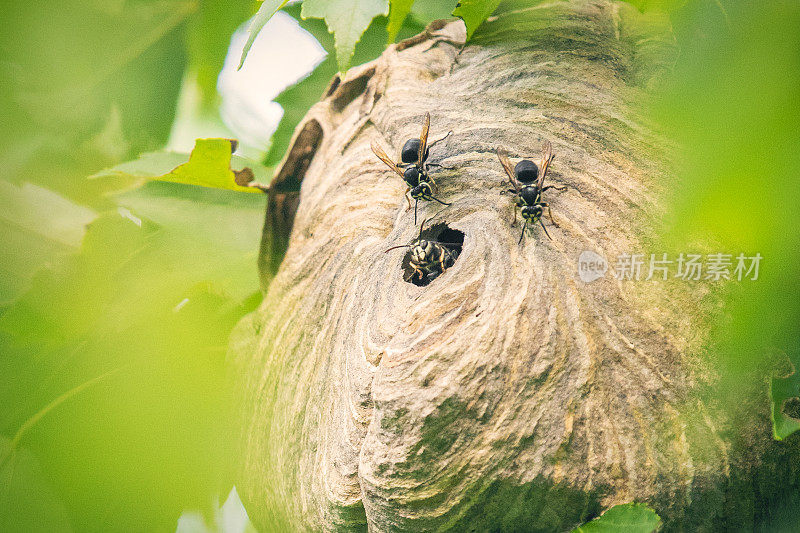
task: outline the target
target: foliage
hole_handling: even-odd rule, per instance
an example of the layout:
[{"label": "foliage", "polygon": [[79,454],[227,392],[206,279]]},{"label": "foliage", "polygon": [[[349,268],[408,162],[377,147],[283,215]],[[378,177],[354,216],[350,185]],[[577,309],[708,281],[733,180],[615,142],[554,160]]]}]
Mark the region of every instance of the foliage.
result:
[{"label": "foliage", "polygon": [[[230,459],[230,392],[223,365],[227,336],[234,323],[258,301],[255,266],[259,228],[264,206],[263,197],[163,183],[153,183],[117,197],[118,212],[105,213],[90,225],[79,254],[57,267],[39,272],[30,290],[0,316],[1,373],[4,377],[0,393],[0,430],[13,444],[3,455],[0,475],[13,476],[14,457],[35,458],[41,465],[42,489],[35,494],[10,493],[0,503],[0,516],[13,516],[18,498],[58,498],[54,509],[65,508],[73,529],[122,531],[172,527],[183,508],[206,508],[214,494],[226,494],[230,488],[226,469]],[[30,486],[12,485],[11,490],[35,490]]]},{"label": "foliage", "polygon": [[288,3],[288,0],[263,0],[256,14],[251,21],[248,31],[248,37],[241,56],[239,66],[240,70],[256,38],[265,25],[276,12]]},{"label": "foliage", "polygon": [[274,100],[282,106],[284,113],[278,125],[271,138],[270,147],[265,158],[264,163],[268,165],[276,165],[283,157],[288,148],[295,129],[313,104],[317,102],[335,74],[337,68],[332,56],[328,56],[310,75],[284,90]]},{"label": "foliage", "polygon": [[[272,136],[269,150],[265,159],[266,165],[273,165],[280,161],[288,147],[295,128],[311,106],[318,101],[332,77],[336,74],[337,70],[333,53],[333,41],[324,22],[318,19],[303,19],[300,15],[301,5],[290,5],[283,11],[293,17],[303,29],[312,35],[329,54],[314,70],[310,75],[290,86],[277,96],[275,101],[282,106],[284,113],[275,131]],[[364,48],[364,39],[357,48]]]},{"label": "foliage", "polygon": [[461,0],[453,13],[453,14],[463,19],[466,26],[467,36],[469,39],[475,31],[495,10],[500,4],[501,0]]},{"label": "foliage", "polygon": [[632,4],[643,12],[652,11],[673,12],[686,5],[689,0],[628,0],[630,4]]},{"label": "foliage", "polygon": [[345,72],[348,68],[357,43],[373,19],[379,15],[388,15],[388,0],[304,0],[302,6],[302,17],[324,18],[329,29],[334,34],[336,55],[340,72]]},{"label": "foliage", "polygon": [[[216,105],[216,81],[232,32],[256,9],[253,0],[91,0],[68,5],[46,0],[33,3],[8,3],[0,43],[0,75],[3,79],[0,202],[0,255],[4,274],[0,291],[0,531],[171,529],[182,509],[206,506],[229,489],[230,389],[225,374],[224,352],[230,328],[259,301],[255,264],[265,198],[234,184],[235,169],[252,168],[256,181],[267,183],[266,168],[233,155],[227,139],[200,139],[191,155],[161,151],[169,134],[182,81],[192,76],[201,87],[204,106]],[[669,11],[682,52],[671,81],[651,107],[653,119],[685,148],[668,240],[672,247],[712,235],[722,248],[765,256],[760,281],[731,292],[718,328],[718,350],[733,393],[739,377],[763,361],[765,347],[778,347],[800,369],[796,343],[800,304],[793,283],[800,264],[800,234],[785,227],[798,217],[796,177],[800,172],[799,101],[785,97],[800,87],[799,42],[800,8],[795,2],[739,3],[728,0],[629,0],[642,11]],[[538,0],[397,0],[308,0],[302,4],[265,0],[251,23],[242,61],[265,22],[282,7],[330,53],[310,75],[277,97],[285,112],[272,140],[266,164],[280,161],[296,126],[338,72],[377,57],[389,43],[416,33],[432,20],[453,15],[463,18],[470,36],[494,12],[536,4]],[[661,520],[643,504],[617,506],[575,531],[653,531]],[[771,381],[774,438],[783,439],[800,427],[800,421],[783,414],[784,403],[800,394],[800,379],[796,374]],[[187,183],[232,190],[190,187]]]},{"label": "foliage", "polygon": [[258,189],[236,185],[236,175],[252,173],[255,181],[266,182],[266,170],[261,166],[242,157],[231,154],[236,142],[228,139],[197,139],[193,151],[188,155],[172,152],[158,152],[141,154],[137,160],[124,163],[96,174],[92,177],[117,177],[165,181],[244,192],[259,192]]},{"label": "foliage", "polygon": [[[186,46],[188,57],[188,71],[195,75],[201,91],[201,97],[205,106],[210,107],[217,102],[217,78],[226,58],[231,36],[236,29],[254,13],[258,1],[254,0],[241,0],[234,2],[226,2],[219,0],[199,0],[195,12],[188,22],[186,36]],[[260,14],[263,6],[266,2],[262,2],[262,8],[258,9]]]},{"label": "foliage", "polygon": [[661,523],[660,517],[650,508],[646,504],[629,503],[614,506],[606,511],[599,517],[574,529],[572,533],[651,533],[657,529]]},{"label": "foliage", "polygon": [[[388,29],[388,42],[394,42],[400,32],[407,17],[412,12],[413,0],[303,0],[301,15],[303,19],[316,18],[324,20],[330,33],[334,34],[334,48],[339,71],[343,73],[350,67],[357,45],[367,29],[376,18],[389,16]],[[248,38],[241,57],[240,68],[258,34],[271,17],[289,1],[265,0],[250,26]],[[484,0],[471,0],[466,7],[459,7],[452,15],[459,16],[463,15],[469,19],[468,28],[472,25],[478,26],[497,6],[500,0],[491,0],[492,9],[485,14]],[[431,0],[420,2],[428,7],[417,11],[418,16],[430,11]],[[446,14],[434,8],[435,18],[441,18]],[[449,7],[450,2],[437,2]],[[327,45],[325,49],[330,52],[331,48]],[[315,34],[322,43],[319,34]],[[422,19],[428,18],[422,15]]]},{"label": "foliage", "polygon": [[12,510],[12,512],[0,512],[0,530],[9,532],[28,531],[70,532],[71,528],[64,507],[46,478],[41,466],[32,454],[23,448],[12,449],[12,442],[0,435],[0,506],[0,510]]},{"label": "foliage", "polygon": [[95,215],[91,210],[77,205],[44,188],[29,184],[18,186],[0,180],[0,226],[4,246],[0,247],[0,259],[3,275],[0,279],[0,307],[10,304],[29,284],[35,272],[47,265],[58,261],[60,257],[77,251],[83,238],[85,226],[94,219]]},{"label": "foliage", "polygon": [[[214,101],[216,77],[224,59],[232,31],[248,17],[254,4],[253,0],[231,3],[220,0],[144,0],[116,1],[94,0],[70,4],[69,10],[54,0],[30,3],[8,2],[4,11],[3,31],[0,35],[0,75],[4,82],[0,113],[4,127],[0,135],[0,164],[7,178],[17,183],[25,181],[51,188],[76,201],[93,204],[103,199],[95,194],[98,184],[87,183],[82,177],[145,151],[162,148],[169,134],[184,73],[193,73],[201,84],[207,102]],[[102,185],[113,188],[111,181]]]},{"label": "foliage", "polygon": [[800,373],[797,372],[798,364],[800,364],[800,350],[797,345],[793,345],[789,354],[794,371],[791,375],[779,378],[773,378],[770,385],[771,409],[771,415],[773,427],[773,435],[776,440],[782,440],[796,431],[800,429],[800,419],[788,415],[783,412],[785,406],[788,400],[800,397]]},{"label": "foliage", "polygon": [[[800,305],[795,280],[800,269],[800,232],[787,230],[787,224],[800,216],[797,181],[800,170],[800,142],[796,133],[800,117],[800,100],[790,97],[800,85],[800,34],[795,30],[800,24],[800,4],[793,2],[746,3],[732,2],[691,2],[672,16],[682,52],[669,83],[653,106],[653,116],[682,148],[679,182],[673,188],[668,246],[685,248],[694,239],[715,240],[720,251],[740,251],[763,256],[758,280],[730,291],[714,332],[717,361],[726,377],[721,390],[727,404],[738,405],[743,387],[750,387],[753,376],[762,373],[768,353],[776,349],[790,355],[797,344]],[[792,389],[781,387],[779,380],[773,384],[773,409],[781,405]],[[777,412],[775,435],[784,435],[795,426]],[[794,356],[796,369],[800,361]]]},{"label": "foliage", "polygon": [[[301,5],[294,4],[286,7],[282,10],[293,17],[301,27],[315,37],[329,55],[320,63],[311,74],[283,91],[275,100],[284,109],[284,114],[272,137],[270,147],[264,162],[267,165],[275,165],[283,158],[295,129],[312,105],[318,101],[338,69],[335,57],[334,41],[328,32],[324,20],[301,17]],[[408,37],[422,31],[427,23],[447,16],[455,4],[455,0],[446,1],[436,0],[416,0],[411,9],[411,16],[404,15],[399,29],[392,28],[392,40]],[[373,60],[382,53],[389,38],[390,19],[380,16],[375,18],[361,37],[355,47],[352,63],[360,64]]]},{"label": "foliage", "polygon": [[[85,176],[144,151],[162,148],[171,129],[178,95],[185,74],[197,80],[207,106],[216,102],[216,77],[226,55],[232,31],[254,11],[253,1],[171,0],[87,1],[69,6],[49,0],[35,4],[7,4],[0,44],[0,72],[4,81],[0,161],[5,177],[0,183],[0,255],[4,272],[0,304],[0,531],[173,529],[178,515],[186,508],[208,506],[212,496],[227,493],[229,394],[223,361],[228,332],[234,323],[258,301],[255,258],[264,203],[263,197],[158,183],[110,197],[112,192],[185,165],[175,178],[225,180],[230,177],[230,143],[215,145],[217,172],[175,154],[151,154],[101,180],[85,180]],[[233,157],[234,168],[261,168]]]},{"label": "foliage", "polygon": [[388,38],[388,43],[393,43],[397,37],[403,23],[411,12],[415,0],[394,0],[390,2],[390,10],[389,21],[387,26]]}]

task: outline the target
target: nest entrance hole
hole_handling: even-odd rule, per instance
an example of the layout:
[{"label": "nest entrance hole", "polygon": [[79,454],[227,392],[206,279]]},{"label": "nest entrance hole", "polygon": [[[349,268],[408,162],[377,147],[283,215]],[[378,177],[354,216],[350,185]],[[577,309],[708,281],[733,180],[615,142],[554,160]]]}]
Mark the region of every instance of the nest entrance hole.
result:
[{"label": "nest entrance hole", "polygon": [[[446,223],[441,222],[432,225],[422,230],[420,238],[426,240],[440,242],[450,252],[450,260],[445,262],[445,270],[451,268],[460,255],[462,250],[465,236],[463,232],[449,227]],[[403,278],[405,281],[421,287],[427,286],[435,279],[440,276],[443,272],[438,269],[434,269],[422,276],[411,266],[411,248],[407,248],[402,264]]]}]

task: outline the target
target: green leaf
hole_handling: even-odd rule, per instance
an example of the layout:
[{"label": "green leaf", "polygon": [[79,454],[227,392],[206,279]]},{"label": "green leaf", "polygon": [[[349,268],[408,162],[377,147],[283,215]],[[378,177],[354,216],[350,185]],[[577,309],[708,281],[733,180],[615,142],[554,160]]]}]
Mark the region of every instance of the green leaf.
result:
[{"label": "green leaf", "polygon": [[[732,290],[720,290],[726,314],[713,317],[710,342],[713,347],[711,364],[720,369],[719,404],[729,406],[734,417],[744,393],[751,394],[753,379],[768,367],[767,356],[778,350],[790,355],[797,342],[800,319],[800,302],[794,281],[800,268],[800,232],[787,230],[787,221],[800,218],[797,177],[800,173],[800,139],[796,133],[800,117],[800,99],[794,98],[800,83],[800,69],[785,67],[796,64],[800,41],[800,2],[780,3],[719,2],[695,2],[673,23],[681,50],[676,63],[671,67],[660,97],[652,100],[654,119],[682,150],[669,197],[672,205],[664,248],[685,250],[697,239],[714,243],[716,251],[762,257],[757,280],[747,279],[729,284]],[[775,436],[785,436],[797,426],[774,406]],[[770,181],[755,195],[751,194],[754,167]],[[787,395],[793,386],[791,381],[776,380],[774,394]],[[746,224],[739,218],[743,204],[747,206]],[[754,75],[741,77],[741,72],[758,72]],[[758,100],[759,106],[747,105]]]},{"label": "green leaf", "polygon": [[599,517],[574,529],[572,533],[652,533],[661,525],[661,519],[651,508],[644,504],[629,503],[614,506],[606,511]]},{"label": "green leaf", "polygon": [[402,27],[403,23],[410,12],[414,3],[414,0],[391,0],[390,7],[389,21],[387,26],[388,36],[387,42],[391,44],[395,41],[399,32]]},{"label": "green leaf", "polygon": [[115,177],[126,177],[142,179],[154,179],[159,176],[167,174],[177,167],[187,162],[189,154],[178,152],[160,151],[162,152],[149,152],[141,154],[137,159],[120,164],[108,169],[105,169],[91,176],[89,179]]},{"label": "green leaf", "polygon": [[336,55],[340,72],[346,72],[350,65],[357,43],[374,18],[380,15],[388,15],[389,8],[387,0],[304,0],[302,7],[302,17],[324,18],[330,32],[334,34]]},{"label": "green leaf", "polygon": [[263,0],[261,6],[252,21],[248,30],[248,37],[243,50],[238,68],[241,69],[247,56],[247,55],[259,33],[276,12],[288,3],[288,0]]},{"label": "green leaf", "polygon": [[800,375],[796,370],[798,364],[800,364],[800,353],[795,351],[790,358],[795,371],[788,376],[781,378],[772,378],[770,386],[771,414],[773,429],[773,435],[776,440],[782,440],[796,431],[800,429],[800,419],[788,416],[783,411],[784,405],[789,399],[796,398],[800,398]]},{"label": "green leaf", "polygon": [[53,192],[29,183],[18,186],[0,180],[0,274],[0,305],[7,305],[27,287],[34,274],[41,268],[56,261],[67,254],[76,252],[82,241],[86,226],[95,218],[95,214],[87,208],[78,206]]},{"label": "green leaf", "polygon": [[257,303],[258,283],[255,264],[266,197],[154,181],[117,197],[119,209],[99,217],[89,226],[80,253],[68,259],[61,268],[41,271],[28,291],[0,316],[0,431],[7,435],[21,434],[18,444],[36,455],[43,466],[43,472],[67,510],[73,529],[80,531],[148,531],[173,529],[182,510],[199,508],[230,489],[229,462],[231,455],[231,389],[226,379],[225,356],[227,338],[234,324]]},{"label": "green leaf", "polygon": [[205,261],[211,268],[202,271],[203,283],[214,283],[215,291],[237,302],[244,302],[255,291],[256,276],[255,265],[266,202],[264,197],[237,194],[226,190],[193,187],[162,182],[152,182],[144,187],[117,195],[116,200],[119,205],[130,210],[131,214],[154,222],[187,241],[214,251],[214,256]]},{"label": "green leaf", "polygon": [[[236,142],[228,139],[210,138],[212,139],[197,139],[193,150],[186,161],[187,155],[173,152],[158,152],[142,154],[139,159],[121,164],[96,174],[91,178],[120,177],[163,181],[245,192],[259,192],[258,188],[237,185],[237,179],[250,177],[250,181],[262,183],[266,180],[267,170],[258,164],[241,157],[231,154]],[[238,167],[238,171],[231,168]]]},{"label": "green leaf", "polygon": [[418,22],[424,26],[435,20],[452,18],[452,12],[455,8],[458,2],[457,0],[416,0],[411,10],[412,15]]},{"label": "green leaf", "polygon": [[257,4],[254,0],[240,0],[236,2],[230,2],[226,0],[203,0],[198,4],[198,9],[189,22],[187,34],[187,47],[189,54],[189,70],[195,74],[201,93],[202,103],[208,107],[215,102],[217,94],[217,79],[225,61],[233,32],[252,15]]},{"label": "green leaf", "polygon": [[468,40],[475,31],[497,8],[502,0],[461,0],[452,14],[462,19],[466,25],[467,35]]},{"label": "green leaf", "polygon": [[302,29],[310,33],[319,43],[330,56],[334,55],[334,39],[327,26],[324,20],[311,18],[303,18],[301,14],[302,12],[302,2],[285,6],[282,11],[293,18]]},{"label": "green leaf", "polygon": [[9,181],[37,183],[87,205],[102,204],[96,185],[84,180],[87,174],[143,151],[158,149],[168,139],[186,63],[185,26],[197,9],[199,2],[178,0],[132,0],[125,2],[76,2],[65,10],[63,4],[54,0],[44,0],[28,5],[9,3],[4,13],[5,28],[0,37],[0,76],[5,81],[0,106],[4,126],[0,133],[0,163]]},{"label": "green leaf", "polygon": [[675,11],[687,4],[688,0],[626,0],[631,4],[638,8],[642,12],[652,11],[669,12]]},{"label": "green leaf", "polygon": [[72,532],[64,506],[43,474],[40,464],[30,452],[24,449],[12,449],[11,442],[0,434],[0,531],[9,533],[48,532]]}]

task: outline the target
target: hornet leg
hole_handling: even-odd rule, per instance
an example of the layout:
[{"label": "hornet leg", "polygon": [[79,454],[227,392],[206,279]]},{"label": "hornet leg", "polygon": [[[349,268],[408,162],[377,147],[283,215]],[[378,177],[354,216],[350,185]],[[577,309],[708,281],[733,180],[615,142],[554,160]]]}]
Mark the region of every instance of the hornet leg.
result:
[{"label": "hornet leg", "polygon": [[438,163],[427,163],[426,166],[431,167],[435,167],[446,170],[454,170],[458,167],[455,167],[445,166]]},{"label": "hornet leg", "polygon": [[[447,133],[447,134],[440,138],[431,142],[426,146],[428,150],[435,145],[442,141],[443,141],[453,134],[452,130]],[[426,158],[427,156],[427,149],[426,151]]]},{"label": "hornet leg", "polygon": [[438,194],[438,186],[436,183],[434,179],[429,176],[428,177],[428,182],[433,186],[432,188],[432,192],[436,194]]},{"label": "hornet leg", "polygon": [[550,207],[548,203],[543,203],[539,205],[541,205],[545,207],[547,207],[548,213],[548,215],[550,219],[552,224],[557,227],[561,227],[557,224],[552,216],[552,212]]}]

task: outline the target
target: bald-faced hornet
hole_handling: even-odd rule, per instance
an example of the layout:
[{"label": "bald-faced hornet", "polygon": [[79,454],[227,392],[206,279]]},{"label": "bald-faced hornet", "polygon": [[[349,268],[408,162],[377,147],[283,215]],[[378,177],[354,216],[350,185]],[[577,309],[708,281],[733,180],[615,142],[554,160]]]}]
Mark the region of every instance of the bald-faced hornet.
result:
[{"label": "bald-faced hornet", "polygon": [[[547,141],[543,147],[542,161],[538,167],[534,162],[527,160],[522,160],[512,169],[511,163],[505,151],[501,148],[497,148],[497,155],[514,189],[508,191],[516,194],[516,206],[521,208],[521,214],[524,221],[521,235],[518,244],[522,242],[528,223],[532,225],[539,222],[549,239],[551,238],[541,219],[545,207],[553,225],[559,227],[553,218],[549,204],[542,201],[542,194],[545,190],[553,188],[562,191],[567,187],[557,187],[552,185],[543,187],[544,180],[553,158],[551,142]],[[514,214],[514,224],[516,221],[516,208]]]},{"label": "bald-faced hornet", "polygon": [[426,113],[420,138],[407,140],[401,151],[401,163],[395,163],[388,157],[383,149],[376,142],[372,142],[371,147],[376,156],[380,159],[391,169],[404,179],[408,187],[405,193],[409,210],[411,205],[408,195],[415,199],[414,216],[414,223],[416,224],[417,203],[421,199],[428,201],[434,200],[439,203],[446,206],[450,205],[433,196],[435,181],[428,176],[430,167],[446,168],[439,164],[427,162],[430,148],[448,137],[452,132],[448,132],[445,136],[429,144],[427,143],[430,124],[430,113]]},{"label": "bald-faced hornet", "polygon": [[408,267],[413,271],[405,281],[411,281],[419,285],[426,285],[454,264],[459,255],[463,242],[463,234],[460,242],[442,242],[422,238],[423,230],[428,219],[421,223],[418,238],[411,244],[395,246],[388,249],[384,253],[400,248],[410,248]]}]

